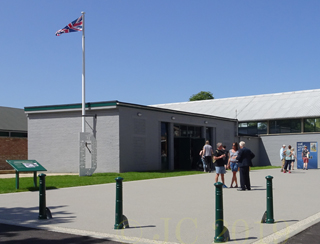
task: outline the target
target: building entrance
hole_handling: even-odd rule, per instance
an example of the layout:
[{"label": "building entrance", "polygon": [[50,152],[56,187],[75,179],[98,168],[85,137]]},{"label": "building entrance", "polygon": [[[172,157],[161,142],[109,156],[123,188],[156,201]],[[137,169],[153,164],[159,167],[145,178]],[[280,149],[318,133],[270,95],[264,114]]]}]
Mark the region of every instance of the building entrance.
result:
[{"label": "building entrance", "polygon": [[205,142],[205,138],[195,138],[181,137],[178,137],[174,138],[174,169],[177,170],[192,170],[198,169],[198,163],[201,162],[201,157],[200,159],[199,153],[203,146]]}]

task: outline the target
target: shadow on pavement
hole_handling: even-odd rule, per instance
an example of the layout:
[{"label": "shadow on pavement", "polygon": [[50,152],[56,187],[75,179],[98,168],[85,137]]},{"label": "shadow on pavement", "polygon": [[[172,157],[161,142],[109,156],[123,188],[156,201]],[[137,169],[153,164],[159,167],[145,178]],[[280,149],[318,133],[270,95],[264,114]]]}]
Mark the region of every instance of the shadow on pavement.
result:
[{"label": "shadow on pavement", "polygon": [[259,238],[256,237],[249,237],[245,238],[239,238],[235,239],[231,239],[227,242],[231,242],[236,241],[236,242],[241,241],[254,240]]},{"label": "shadow on pavement", "polygon": [[[22,225],[24,224],[28,224],[32,223],[35,227],[51,222],[58,223],[68,223],[73,221],[76,217],[71,215],[73,214],[68,212],[60,210],[63,208],[68,206],[50,206],[50,209],[53,214],[53,219],[48,220],[44,221],[38,219],[39,213],[39,208],[37,207],[25,208],[21,207],[17,208],[0,208],[0,213],[1,219],[10,220],[8,221],[13,221]],[[59,215],[63,216],[65,217],[59,217]]]},{"label": "shadow on pavement", "polygon": [[66,244],[74,243],[91,244],[120,244],[120,242],[116,242],[108,239],[107,238],[103,239],[99,239],[86,236],[81,236],[75,235],[49,231],[41,230],[36,229],[4,224],[0,224],[0,242],[3,244],[18,244],[22,243],[23,244],[42,244],[44,243],[49,244],[53,243]]},{"label": "shadow on pavement", "polygon": [[275,223],[280,223],[293,222],[297,222],[300,220],[282,220],[280,221],[275,221]]}]

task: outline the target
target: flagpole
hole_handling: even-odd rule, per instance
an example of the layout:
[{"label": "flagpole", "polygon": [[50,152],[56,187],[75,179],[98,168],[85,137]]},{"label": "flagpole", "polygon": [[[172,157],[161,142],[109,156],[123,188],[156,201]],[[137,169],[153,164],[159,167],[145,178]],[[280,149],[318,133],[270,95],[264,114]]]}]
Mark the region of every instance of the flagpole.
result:
[{"label": "flagpole", "polygon": [[81,12],[82,16],[82,37],[82,132],[85,132],[85,18],[84,16],[85,12]]}]

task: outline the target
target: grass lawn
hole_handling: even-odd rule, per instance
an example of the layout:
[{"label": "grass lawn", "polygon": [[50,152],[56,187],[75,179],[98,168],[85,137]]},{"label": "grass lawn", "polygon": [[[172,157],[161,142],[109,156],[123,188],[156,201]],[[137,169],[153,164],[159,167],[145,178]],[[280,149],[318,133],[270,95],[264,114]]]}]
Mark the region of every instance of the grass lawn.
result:
[{"label": "grass lawn", "polygon": [[281,168],[281,166],[257,166],[255,167],[251,167],[251,170],[257,170],[266,169]]},{"label": "grass lawn", "polygon": [[[116,173],[96,173],[91,176],[80,177],[77,175],[63,175],[55,176],[49,175],[45,177],[46,181],[46,189],[54,189],[68,187],[81,186],[90,185],[112,183],[116,183],[115,178],[122,177],[124,182],[127,181],[131,181],[149,179],[171,177],[188,175],[199,174],[204,173],[201,171],[166,171],[160,172],[138,172]],[[19,177],[19,190],[15,189],[16,184],[15,182],[15,178],[4,179],[0,179],[0,194],[5,193],[19,192],[30,191],[38,191],[39,188],[33,186],[33,176],[31,173],[29,177]]]},{"label": "grass lawn", "polygon": [[[132,181],[148,179],[162,178],[198,174],[202,174],[205,172],[199,171],[168,171],[162,172],[138,172],[116,173],[97,173],[90,176],[79,177],[78,175],[66,175],[52,176],[50,175],[46,176],[46,189],[55,189],[67,187],[81,186],[90,185],[111,183],[115,183],[115,178],[122,177],[124,182],[127,181]],[[39,188],[33,186],[33,176],[31,173],[29,177],[23,177],[19,178],[19,190],[15,189],[16,184],[15,182],[15,178],[4,179],[0,179],[0,194],[7,193],[21,192],[28,191],[38,191]],[[281,168],[278,166],[266,166],[264,167],[251,167],[251,170],[257,170],[275,168]]]}]

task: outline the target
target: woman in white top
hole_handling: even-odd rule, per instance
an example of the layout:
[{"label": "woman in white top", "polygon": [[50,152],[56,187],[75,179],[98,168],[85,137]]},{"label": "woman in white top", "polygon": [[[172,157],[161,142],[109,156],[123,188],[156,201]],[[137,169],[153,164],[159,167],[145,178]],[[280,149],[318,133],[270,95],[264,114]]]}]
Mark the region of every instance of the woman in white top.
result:
[{"label": "woman in white top", "polygon": [[237,188],[238,186],[237,182],[237,178],[236,174],[238,170],[238,160],[237,162],[236,158],[238,155],[238,143],[236,142],[234,142],[232,146],[232,149],[229,150],[229,154],[228,167],[229,168],[232,170],[232,179],[230,188],[234,188],[233,187],[233,183],[235,183],[235,186],[234,187]]},{"label": "woman in white top", "polygon": [[294,163],[296,159],[296,157],[295,152],[293,146],[291,149],[291,156],[292,154],[291,158],[292,156],[292,160],[291,167],[293,171],[294,169]]}]

